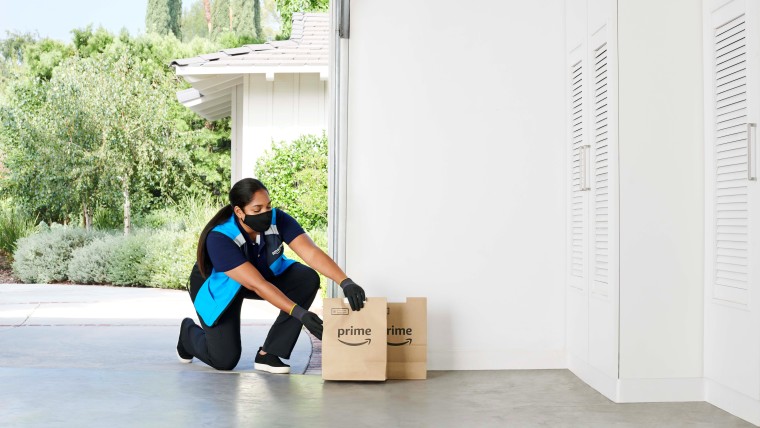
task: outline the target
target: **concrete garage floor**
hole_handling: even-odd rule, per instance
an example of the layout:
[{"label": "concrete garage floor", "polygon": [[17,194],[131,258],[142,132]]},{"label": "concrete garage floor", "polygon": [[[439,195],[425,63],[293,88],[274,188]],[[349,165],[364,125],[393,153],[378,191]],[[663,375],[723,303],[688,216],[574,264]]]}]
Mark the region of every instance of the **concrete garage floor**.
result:
[{"label": "concrete garage floor", "polygon": [[[179,320],[194,313],[186,293],[178,291],[61,285],[0,285],[0,427],[118,427],[122,426],[153,427],[237,426],[276,427],[542,427],[749,427],[753,426],[705,402],[681,403],[614,404],[566,370],[545,370],[430,372],[428,381],[388,381],[384,383],[352,383],[324,382],[319,375],[270,375],[252,370],[252,358],[277,311],[262,302],[246,301],[243,312],[243,358],[234,372],[216,372],[196,360],[190,366],[178,363],[174,354]],[[312,345],[303,333],[290,362],[295,372],[302,373],[307,367]]]}]

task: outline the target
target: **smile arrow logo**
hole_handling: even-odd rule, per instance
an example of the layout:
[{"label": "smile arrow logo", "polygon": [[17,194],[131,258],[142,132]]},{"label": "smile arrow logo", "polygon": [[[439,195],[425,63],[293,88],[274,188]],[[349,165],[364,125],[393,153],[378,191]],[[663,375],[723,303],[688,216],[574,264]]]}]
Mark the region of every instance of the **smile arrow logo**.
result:
[{"label": "smile arrow logo", "polygon": [[367,338],[364,342],[356,343],[346,342],[340,339],[337,340],[346,345],[353,346],[359,346],[367,344],[367,345],[371,343],[371,339],[369,338]]},{"label": "smile arrow logo", "polygon": [[412,338],[408,338],[403,342],[397,343],[391,342],[387,342],[387,345],[390,346],[401,346],[409,344],[413,343],[412,342]]}]

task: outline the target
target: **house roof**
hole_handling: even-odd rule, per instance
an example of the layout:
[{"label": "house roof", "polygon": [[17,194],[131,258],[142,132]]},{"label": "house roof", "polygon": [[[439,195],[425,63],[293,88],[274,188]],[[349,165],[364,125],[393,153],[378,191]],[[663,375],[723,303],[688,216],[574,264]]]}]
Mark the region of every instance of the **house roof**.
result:
[{"label": "house roof", "polygon": [[223,69],[235,68],[234,73],[239,72],[238,68],[249,68],[253,73],[257,67],[273,73],[294,72],[305,67],[326,68],[328,63],[329,45],[329,19],[326,13],[294,13],[293,18],[291,35],[289,40],[273,41],[261,44],[251,44],[236,48],[222,50],[218,52],[200,55],[192,58],[176,59],[170,63],[180,75],[195,74],[199,68],[210,69],[206,72],[218,73]]},{"label": "house roof", "polygon": [[175,72],[191,84],[192,88],[177,92],[177,98],[182,104],[209,120],[217,120],[231,115],[232,92],[236,86],[243,83],[243,74],[265,74],[268,81],[274,81],[274,74],[293,73],[319,73],[322,80],[327,80],[329,48],[329,16],[324,13],[294,13],[290,40],[273,41],[262,44],[252,44],[189,58],[174,60],[169,64],[175,68]]}]

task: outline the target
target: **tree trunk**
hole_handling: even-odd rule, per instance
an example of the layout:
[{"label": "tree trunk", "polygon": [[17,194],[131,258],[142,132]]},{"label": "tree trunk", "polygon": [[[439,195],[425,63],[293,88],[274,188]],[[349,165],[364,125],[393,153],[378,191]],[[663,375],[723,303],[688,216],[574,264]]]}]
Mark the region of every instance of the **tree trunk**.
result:
[{"label": "tree trunk", "polygon": [[211,7],[210,0],[203,0],[203,2],[205,13],[205,18],[207,23],[209,36],[211,35],[212,31],[211,9]]},{"label": "tree trunk", "polygon": [[88,231],[92,229],[92,215],[88,207],[86,202],[83,202],[83,216],[85,227]]},{"label": "tree trunk", "polygon": [[131,205],[129,187],[129,180],[125,178],[123,181],[123,185],[124,207],[124,232],[125,236],[130,234],[131,228]]},{"label": "tree trunk", "polygon": [[232,4],[230,1],[229,8],[229,30],[232,31],[233,29],[233,15]]}]

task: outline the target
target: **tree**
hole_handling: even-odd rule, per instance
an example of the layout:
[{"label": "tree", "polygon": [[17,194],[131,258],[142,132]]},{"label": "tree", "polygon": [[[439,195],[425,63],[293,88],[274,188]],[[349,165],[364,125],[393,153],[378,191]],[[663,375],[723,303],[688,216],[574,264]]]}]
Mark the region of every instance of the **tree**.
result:
[{"label": "tree", "polygon": [[260,0],[254,0],[254,23],[255,37],[261,40],[265,39],[264,38],[261,23],[261,9]]},{"label": "tree", "polygon": [[[218,50],[220,46],[205,39],[196,39],[189,43],[182,43],[173,36],[150,34],[134,38],[125,33],[116,38],[106,32],[99,34],[88,28],[75,32],[75,45],[61,45],[68,54],[42,77],[33,73],[26,61],[9,72],[0,101],[0,151],[3,167],[0,177],[0,194],[10,196],[30,214],[44,221],[70,222],[80,217],[84,226],[117,224],[127,218],[167,206],[185,197],[203,197],[223,193],[229,188],[230,160],[229,119],[208,122],[176,101],[176,91],[188,87],[167,65],[171,59],[187,57]],[[39,41],[29,45],[25,52],[48,52],[47,41]],[[31,58],[39,64],[39,57],[25,54],[23,58]]]},{"label": "tree", "polygon": [[276,0],[278,10],[281,17],[281,34],[277,37],[280,39],[289,39],[292,28],[292,14],[298,12],[323,12],[328,10],[329,6],[329,0]]},{"label": "tree", "polygon": [[211,5],[210,0],[203,0],[204,9],[205,13],[205,18],[207,22],[209,36],[210,35],[212,34],[212,22]]},{"label": "tree", "polygon": [[66,59],[74,54],[74,52],[71,47],[52,39],[44,39],[36,43],[27,45],[24,49],[24,61],[29,68],[31,74],[44,80],[49,80],[52,76],[53,69]]},{"label": "tree", "polygon": [[223,33],[232,31],[232,17],[229,0],[214,0],[211,5],[212,15],[211,17],[212,21],[212,38],[216,40]]},{"label": "tree", "polygon": [[6,31],[6,38],[1,40],[0,41],[0,56],[4,60],[16,64],[20,64],[23,60],[23,54],[26,46],[36,43],[39,37],[36,33],[23,33],[8,31]]},{"label": "tree", "polygon": [[145,22],[146,28],[146,32],[151,33],[155,33],[164,35],[173,34],[179,38],[180,34],[181,4],[181,0],[148,0]]},{"label": "tree", "polygon": [[254,11],[253,0],[230,0],[231,26],[231,31],[239,36],[245,36],[256,37],[254,22]]},{"label": "tree", "polygon": [[0,112],[3,122],[3,149],[6,155],[4,161],[8,171],[2,187],[28,210],[45,218],[66,222],[70,213],[82,212],[86,219],[97,196],[98,166],[93,160],[94,144],[97,134],[85,116],[76,110],[76,103],[65,103],[66,98],[79,96],[79,92],[63,83],[59,85],[48,84],[36,76],[15,83],[11,89],[9,99]]},{"label": "tree", "polygon": [[91,24],[86,27],[81,29],[75,29],[71,31],[73,38],[73,43],[76,54],[81,57],[85,58],[102,53],[114,42],[114,36],[101,26],[97,30],[93,31]]},{"label": "tree", "polygon": [[181,38],[181,25],[182,11],[182,0],[169,0],[169,10],[171,19],[170,24],[170,30],[177,38]]},{"label": "tree", "polygon": [[189,41],[196,37],[206,38],[210,37],[209,23],[206,20],[204,4],[201,0],[197,0],[184,10],[182,14],[181,28],[182,40]]}]

